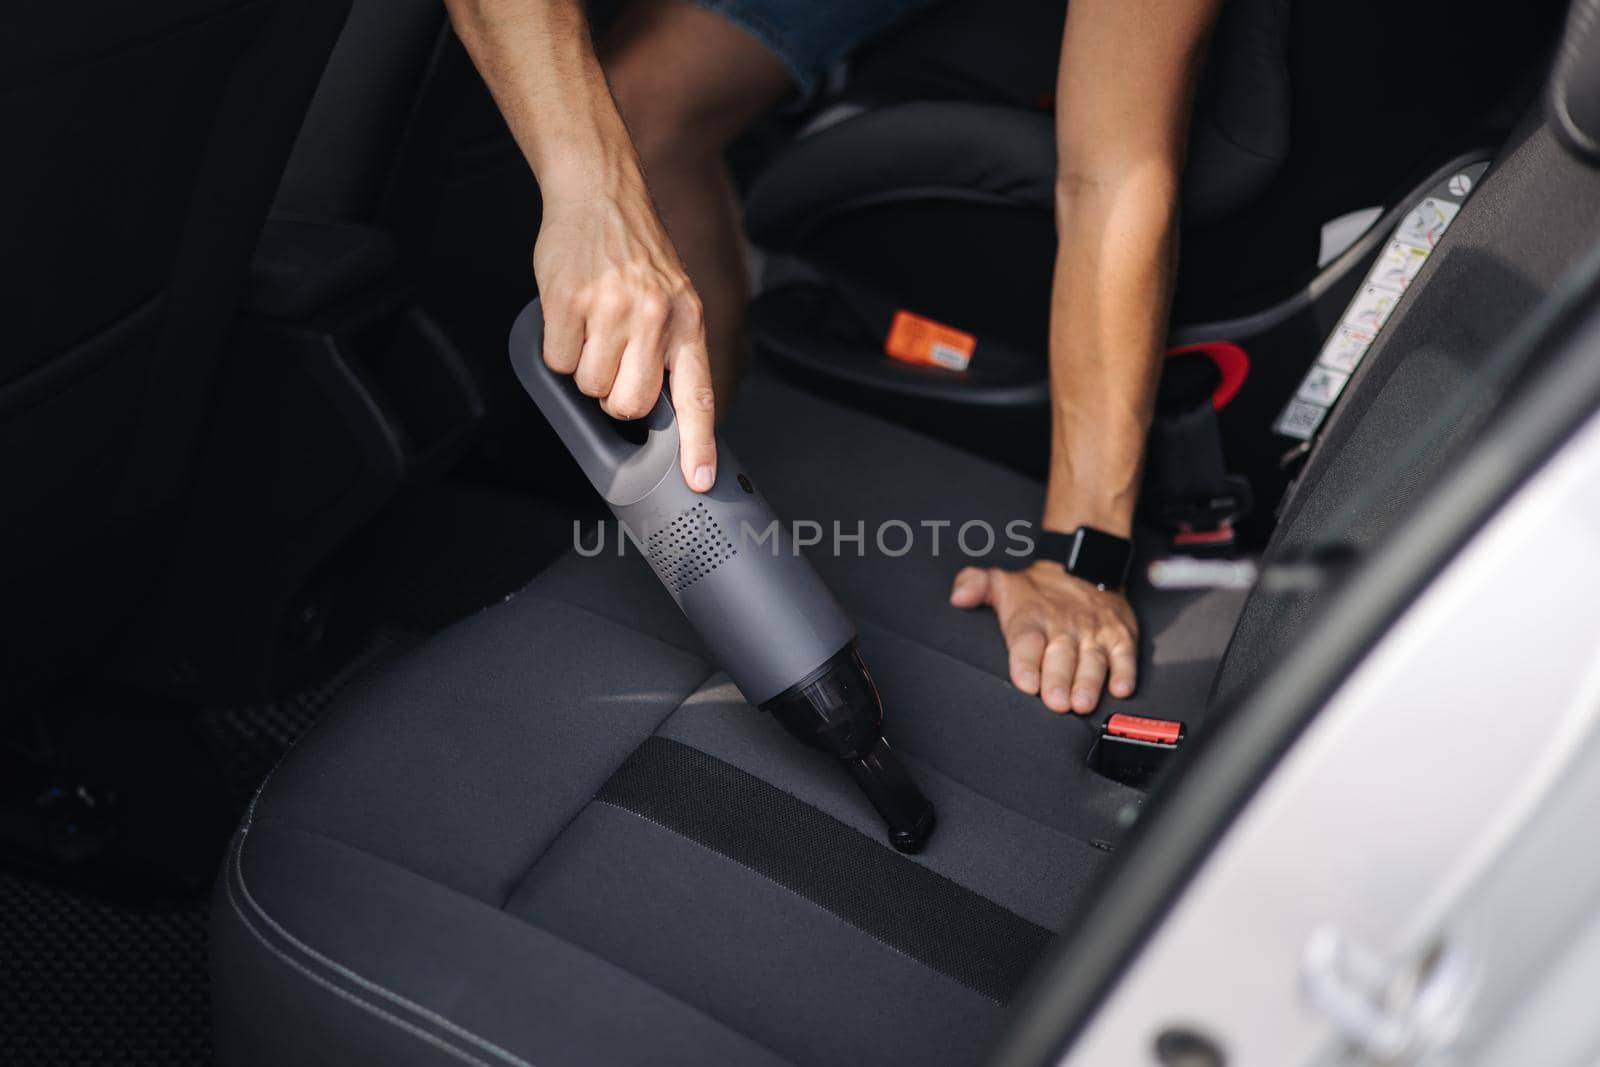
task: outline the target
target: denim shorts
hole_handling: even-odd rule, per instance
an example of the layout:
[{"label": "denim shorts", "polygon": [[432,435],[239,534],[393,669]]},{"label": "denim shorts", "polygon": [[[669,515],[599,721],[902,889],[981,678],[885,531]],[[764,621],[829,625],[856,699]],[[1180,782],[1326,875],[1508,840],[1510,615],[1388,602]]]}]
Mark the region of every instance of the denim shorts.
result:
[{"label": "denim shorts", "polygon": [[911,14],[932,6],[938,0],[693,0],[696,4],[729,20],[754,36],[780,59],[796,83],[802,99],[808,99],[831,68],[851,52]]}]

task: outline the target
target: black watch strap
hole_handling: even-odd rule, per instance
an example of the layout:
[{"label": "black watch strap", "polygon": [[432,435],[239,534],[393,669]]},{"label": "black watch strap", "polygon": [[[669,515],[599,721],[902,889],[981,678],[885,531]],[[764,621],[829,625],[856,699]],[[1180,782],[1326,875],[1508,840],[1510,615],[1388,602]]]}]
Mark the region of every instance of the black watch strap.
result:
[{"label": "black watch strap", "polygon": [[1069,533],[1041,531],[1036,540],[1035,558],[1058,561],[1067,572],[1104,590],[1120,591],[1126,584],[1133,560],[1133,543],[1129,540],[1088,526],[1081,526]]}]

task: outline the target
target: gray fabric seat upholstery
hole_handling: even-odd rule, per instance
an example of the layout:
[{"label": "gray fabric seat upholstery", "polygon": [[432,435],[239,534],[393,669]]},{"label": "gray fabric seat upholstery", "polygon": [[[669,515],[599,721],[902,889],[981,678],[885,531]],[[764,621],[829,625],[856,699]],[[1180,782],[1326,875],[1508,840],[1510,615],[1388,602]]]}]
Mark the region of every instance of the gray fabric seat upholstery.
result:
[{"label": "gray fabric seat upholstery", "polygon": [[[966,455],[771,382],[754,383],[728,427],[736,451],[784,518],[867,523],[867,557],[811,555],[859,623],[863,648],[886,699],[889,735],[938,807],[941,823],[924,855],[907,859],[889,850],[875,815],[838,765],[792,742],[767,715],[750,709],[711,663],[638,556],[567,557],[516,597],[464,621],[345,700],[297,748],[264,788],[233,850],[214,905],[214,964],[218,1039],[225,1063],[974,1062],[994,1036],[1020,972],[1000,973],[968,949],[963,923],[1015,932],[1010,958],[1022,961],[1070,921],[1074,906],[1121,833],[1120,810],[1141,797],[1085,767],[1094,725],[1051,713],[1007,683],[1004,648],[991,617],[952,610],[944,600],[961,556],[932,553],[926,536],[903,558],[876,557],[870,532],[881,518],[1006,522],[1037,513],[1039,486]],[[1198,711],[1239,603],[1225,594],[1162,596],[1138,590],[1148,646],[1141,689],[1127,709],[1190,719]],[[704,765],[788,814],[745,853],[630,807],[613,783],[644,752],[691,769]],[[852,907],[850,894],[872,895],[880,878],[907,878],[927,916],[917,923]],[[726,803],[688,777],[686,805]],[[711,820],[717,827],[748,815],[734,805]],[[851,846],[816,852],[818,837]]]}]

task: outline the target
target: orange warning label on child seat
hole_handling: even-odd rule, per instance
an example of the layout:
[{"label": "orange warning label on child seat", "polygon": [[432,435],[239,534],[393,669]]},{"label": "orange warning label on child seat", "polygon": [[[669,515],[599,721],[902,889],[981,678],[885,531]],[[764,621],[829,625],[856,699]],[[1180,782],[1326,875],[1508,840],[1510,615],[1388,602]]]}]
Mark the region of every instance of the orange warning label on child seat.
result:
[{"label": "orange warning label on child seat", "polygon": [[935,366],[958,371],[965,370],[970,363],[977,341],[975,336],[905,310],[900,310],[895,313],[885,345],[885,351],[890,357],[911,363]]}]

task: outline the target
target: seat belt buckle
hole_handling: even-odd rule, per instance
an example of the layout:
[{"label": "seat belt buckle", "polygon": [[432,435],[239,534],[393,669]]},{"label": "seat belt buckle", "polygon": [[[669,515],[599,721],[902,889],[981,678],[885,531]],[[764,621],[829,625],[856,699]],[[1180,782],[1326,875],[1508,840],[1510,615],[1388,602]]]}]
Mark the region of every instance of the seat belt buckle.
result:
[{"label": "seat belt buckle", "polygon": [[1253,496],[1249,483],[1241,477],[1227,474],[1222,480],[1224,491],[1201,499],[1163,502],[1156,511],[1155,520],[1169,534],[1170,546],[1174,552],[1195,557],[1223,557],[1232,555],[1236,548],[1236,521],[1249,514],[1253,508]]},{"label": "seat belt buckle", "polygon": [[1248,480],[1228,471],[1218,413],[1240,392],[1249,373],[1249,357],[1238,345],[1222,341],[1171,348],[1162,375],[1149,440],[1149,474],[1145,488],[1144,511],[1168,534],[1172,551],[1189,556],[1226,557],[1236,551],[1236,523],[1253,509],[1253,492]]},{"label": "seat belt buckle", "polygon": [[1110,716],[1102,726],[1100,735],[1090,753],[1089,761],[1092,768],[1105,777],[1139,789],[1145,786],[1169,763],[1186,739],[1186,725],[1180,721],[1117,713]]}]

